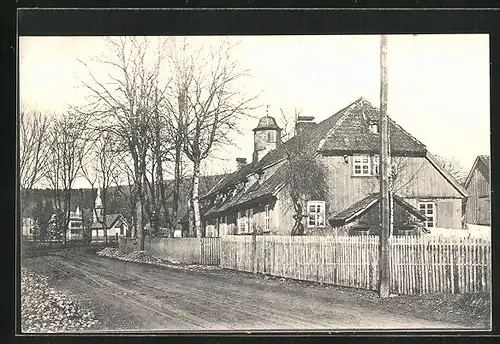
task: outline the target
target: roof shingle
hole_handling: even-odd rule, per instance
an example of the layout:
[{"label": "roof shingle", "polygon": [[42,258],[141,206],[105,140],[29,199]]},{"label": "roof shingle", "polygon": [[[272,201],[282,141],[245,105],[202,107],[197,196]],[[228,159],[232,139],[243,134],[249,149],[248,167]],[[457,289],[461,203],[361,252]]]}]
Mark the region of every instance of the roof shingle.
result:
[{"label": "roof shingle", "polygon": [[[362,97],[316,125],[312,124],[310,128],[299,135],[297,135],[270,152],[257,162],[253,162],[228,175],[201,199],[223,192],[229,188],[242,181],[252,173],[258,173],[264,169],[286,158],[290,152],[300,150],[302,154],[309,156],[319,153],[362,152],[378,152],[380,135],[371,133],[368,126],[375,121],[378,121],[379,110]],[[242,203],[267,195],[277,185],[286,181],[283,165],[262,185],[255,190],[249,189],[227,201],[223,205],[219,205],[207,210],[206,215],[218,213]],[[427,151],[425,146],[393,121],[389,120],[389,125],[391,138],[390,143],[392,153],[404,155],[409,154],[425,155]]]}]

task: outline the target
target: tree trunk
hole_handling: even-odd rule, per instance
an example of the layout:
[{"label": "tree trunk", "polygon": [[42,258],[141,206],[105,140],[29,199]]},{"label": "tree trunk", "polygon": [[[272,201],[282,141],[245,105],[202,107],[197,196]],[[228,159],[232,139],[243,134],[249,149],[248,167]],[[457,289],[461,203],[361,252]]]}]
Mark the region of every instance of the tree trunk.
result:
[{"label": "tree trunk", "polygon": [[200,161],[195,161],[193,169],[193,183],[192,198],[193,206],[194,224],[194,228],[196,232],[196,236],[201,239],[201,221],[199,201],[199,190],[200,168]]},{"label": "tree trunk", "polygon": [[70,221],[71,205],[70,203],[71,199],[71,190],[65,190],[65,216],[66,218],[64,222],[63,233],[63,245],[65,245],[67,240],[67,238],[66,238],[69,225]]},{"label": "tree trunk", "polygon": [[181,178],[181,151],[182,147],[180,144],[176,144],[175,153],[175,160],[174,179],[173,202],[173,212],[174,226],[176,226],[179,220],[178,216],[179,204],[179,198]]},{"label": "tree trunk", "polygon": [[139,195],[139,197],[136,204],[137,228],[139,235],[140,251],[144,250],[144,243],[145,237],[143,221],[144,220],[143,211],[144,198],[141,180],[142,182],[142,174],[140,178],[139,177],[138,188],[137,188]]}]

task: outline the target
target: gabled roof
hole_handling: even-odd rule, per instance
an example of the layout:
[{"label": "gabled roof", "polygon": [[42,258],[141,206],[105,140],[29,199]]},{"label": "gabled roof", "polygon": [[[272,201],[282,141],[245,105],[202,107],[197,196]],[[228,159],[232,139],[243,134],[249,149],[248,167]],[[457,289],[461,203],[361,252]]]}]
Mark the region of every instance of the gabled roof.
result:
[{"label": "gabled roof", "polygon": [[275,173],[272,174],[268,179],[261,183],[257,181],[246,190],[242,191],[231,198],[227,201],[220,204],[217,204],[209,209],[204,214],[204,216],[214,216],[224,212],[229,209],[256,201],[263,198],[274,197],[284,184],[286,180],[286,166],[280,166]]},{"label": "gabled roof", "polygon": [[491,168],[490,160],[490,156],[488,155],[478,155],[466,179],[465,184],[464,182],[465,187],[468,187],[470,182],[471,181],[474,170],[477,168],[479,171],[488,182],[490,182]]},{"label": "gabled roof", "polygon": [[[243,180],[249,175],[260,171],[286,158],[289,151],[293,151],[300,148],[303,152],[312,155],[318,152],[324,153],[357,152],[378,152],[380,135],[371,133],[368,127],[370,123],[378,120],[378,109],[362,97],[354,102],[321,122],[311,125],[309,129],[301,134],[292,138],[267,154],[256,163],[252,162],[224,178],[207,194],[203,198],[221,191]],[[391,136],[391,152],[399,154],[417,155],[424,156],[427,151],[425,146],[393,121],[389,119]]]},{"label": "gabled roof", "polygon": [[[347,208],[341,211],[335,215],[330,219],[333,222],[341,224],[346,224],[351,222],[357,219],[364,214],[369,210],[380,202],[380,197],[378,193],[374,193],[369,195],[365,198],[353,204]],[[400,196],[393,195],[394,203],[399,205],[412,215],[423,221],[427,219],[420,211],[404,200]]]},{"label": "gabled roof", "polygon": [[459,183],[451,174],[448,170],[442,167],[442,166],[436,158],[429,152],[427,152],[426,157],[427,159],[441,174],[462,196],[467,197],[469,196],[469,193],[466,188]]},{"label": "gabled roof", "polygon": [[[253,162],[226,176],[205,195],[200,199],[205,199],[233,188],[237,184],[245,181],[252,174],[260,174],[269,167],[287,159],[289,152],[299,151],[306,156],[313,156],[317,154],[333,155],[359,153],[375,153],[379,151],[380,135],[369,131],[369,124],[378,123],[379,110],[362,97],[321,122],[312,125],[305,131],[287,141],[268,153],[257,162]],[[467,197],[468,193],[447,171],[442,168],[428,152],[426,146],[389,118],[390,142],[391,153],[397,156],[417,156],[426,157],[430,162],[458,191],[462,196]],[[286,180],[282,166],[265,182],[257,190],[249,189],[219,205],[214,206],[210,209],[206,209],[206,215],[221,213],[230,208],[254,200],[259,197],[272,195],[271,191],[278,185],[282,185]]]},{"label": "gabled roof", "polygon": [[[113,227],[118,221],[120,225],[122,223],[120,222],[127,223],[125,218],[120,214],[107,214],[105,218],[106,220],[106,228],[110,228]],[[93,223],[92,223],[90,227],[92,229],[102,229],[103,227],[101,223],[97,221]]]},{"label": "gabled roof", "polygon": [[[325,153],[332,152],[378,152],[380,149],[380,134],[372,133],[369,129],[370,123],[378,123],[379,116],[379,110],[366,100],[362,98],[345,110],[343,115],[336,124],[328,132],[326,136],[322,138],[318,150]],[[426,146],[424,145],[389,118],[390,146],[391,153],[396,154],[416,155],[423,156],[426,152]]]}]

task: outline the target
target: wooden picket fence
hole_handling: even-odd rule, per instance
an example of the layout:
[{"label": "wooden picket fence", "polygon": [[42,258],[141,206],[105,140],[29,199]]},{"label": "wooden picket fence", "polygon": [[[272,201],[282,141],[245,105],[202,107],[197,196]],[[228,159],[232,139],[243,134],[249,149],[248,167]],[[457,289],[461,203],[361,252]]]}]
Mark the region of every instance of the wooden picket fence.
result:
[{"label": "wooden picket fence", "polygon": [[[305,236],[301,237],[283,236],[256,236],[254,258],[252,236],[227,236],[220,239],[220,267],[231,269],[268,274],[288,278],[313,281],[336,285],[376,290],[378,285],[378,273],[379,238],[375,236]],[[465,239],[461,238],[431,237],[391,237],[390,248],[391,292],[410,295],[437,292],[462,293],[466,292],[491,291],[491,246],[489,241],[477,238]]]},{"label": "wooden picket fence", "polygon": [[201,245],[200,264],[205,265],[220,265],[220,238],[214,237],[210,238],[202,238]]},{"label": "wooden picket fence", "polygon": [[423,237],[391,237],[391,289],[397,294],[423,294],[436,292],[457,293],[491,291],[491,241],[480,238],[434,237],[421,236]]}]

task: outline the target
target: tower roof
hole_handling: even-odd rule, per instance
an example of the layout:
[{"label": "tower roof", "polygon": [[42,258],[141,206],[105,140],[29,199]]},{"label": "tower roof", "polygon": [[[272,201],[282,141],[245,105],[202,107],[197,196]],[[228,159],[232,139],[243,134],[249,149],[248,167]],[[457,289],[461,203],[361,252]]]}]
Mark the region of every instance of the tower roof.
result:
[{"label": "tower roof", "polygon": [[278,130],[282,130],[278,126],[275,119],[273,117],[269,116],[266,115],[260,119],[258,124],[256,128],[253,129],[253,131],[266,130],[271,129]]}]

